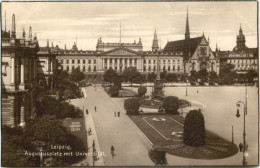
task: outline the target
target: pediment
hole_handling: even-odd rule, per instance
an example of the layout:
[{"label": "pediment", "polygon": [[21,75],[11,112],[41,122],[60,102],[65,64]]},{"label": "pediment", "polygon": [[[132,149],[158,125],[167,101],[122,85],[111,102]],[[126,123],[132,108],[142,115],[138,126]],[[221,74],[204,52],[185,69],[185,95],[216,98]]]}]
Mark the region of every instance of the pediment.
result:
[{"label": "pediment", "polygon": [[122,48],[119,48],[115,49],[105,52],[104,55],[138,55],[138,53],[129,49]]}]

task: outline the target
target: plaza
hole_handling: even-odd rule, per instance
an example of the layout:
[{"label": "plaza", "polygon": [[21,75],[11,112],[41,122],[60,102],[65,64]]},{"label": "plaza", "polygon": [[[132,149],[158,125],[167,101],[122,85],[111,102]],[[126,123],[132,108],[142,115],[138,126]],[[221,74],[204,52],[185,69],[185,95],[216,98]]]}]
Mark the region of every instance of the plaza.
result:
[{"label": "plaza", "polygon": [[[100,146],[100,151],[105,153],[105,156],[101,156],[104,162],[104,166],[138,166],[136,165],[151,166],[155,164],[148,157],[148,152],[152,147],[152,143],[128,117],[127,115],[122,114],[121,117],[114,117],[114,111],[120,111],[125,113],[123,106],[124,98],[110,98],[101,86],[97,86],[97,92],[94,87],[90,86],[83,89],[87,96],[87,98],[72,101],[75,106],[88,108],[92,116],[97,134],[97,140]],[[178,96],[179,98],[197,101],[203,103],[205,111],[203,113],[205,120],[205,125],[206,129],[231,142],[232,138],[232,124],[234,128],[234,142],[237,146],[242,140],[243,122],[242,117],[238,118],[235,116],[237,108],[235,103],[239,100],[244,101],[245,87],[228,87],[188,87],[188,97],[185,96],[185,87],[165,87],[165,94]],[[246,116],[246,140],[249,146],[248,149],[248,158],[247,156],[248,165],[258,165],[258,108],[257,104],[258,96],[256,87],[248,87],[248,112]],[[168,165],[174,166],[179,165],[242,165],[242,152],[238,152],[238,153],[230,157],[219,159],[191,159],[175,156],[170,154],[166,154]],[[114,145],[116,149],[116,155],[114,159],[110,156],[110,145]],[[94,111],[94,106],[97,106],[97,112]],[[152,90],[148,86],[148,93]],[[136,88],[131,89],[136,90]]]}]

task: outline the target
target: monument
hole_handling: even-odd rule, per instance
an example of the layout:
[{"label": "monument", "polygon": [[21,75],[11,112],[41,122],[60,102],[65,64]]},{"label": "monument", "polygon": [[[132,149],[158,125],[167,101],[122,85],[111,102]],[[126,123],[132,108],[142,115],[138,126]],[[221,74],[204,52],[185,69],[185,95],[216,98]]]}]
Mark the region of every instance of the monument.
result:
[{"label": "monument", "polygon": [[160,79],[160,60],[158,55],[157,58],[157,67],[156,71],[157,69],[156,79],[154,83],[154,86],[152,94],[152,100],[155,101],[162,101],[164,98],[163,87],[163,83]]}]

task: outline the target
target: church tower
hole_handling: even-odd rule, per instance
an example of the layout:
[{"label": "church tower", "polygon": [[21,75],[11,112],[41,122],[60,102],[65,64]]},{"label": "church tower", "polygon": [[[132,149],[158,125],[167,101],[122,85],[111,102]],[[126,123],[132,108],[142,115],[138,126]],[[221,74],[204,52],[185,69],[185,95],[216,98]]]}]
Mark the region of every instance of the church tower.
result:
[{"label": "church tower", "polygon": [[242,51],[246,49],[247,48],[245,44],[246,40],[245,41],[245,36],[243,35],[243,31],[241,27],[241,24],[240,26],[239,35],[237,37],[237,49],[238,51]]},{"label": "church tower", "polygon": [[188,9],[187,7],[187,12],[186,23],[186,27],[185,36],[185,40],[186,40],[190,39],[190,35],[189,26],[188,13]]},{"label": "church tower", "polygon": [[12,18],[12,25],[11,36],[12,38],[16,38],[16,29],[15,20],[15,16],[13,13]]},{"label": "church tower", "polygon": [[152,47],[152,51],[154,52],[155,50],[155,52],[159,50],[159,48],[157,36],[156,29],[155,29],[153,42]]}]

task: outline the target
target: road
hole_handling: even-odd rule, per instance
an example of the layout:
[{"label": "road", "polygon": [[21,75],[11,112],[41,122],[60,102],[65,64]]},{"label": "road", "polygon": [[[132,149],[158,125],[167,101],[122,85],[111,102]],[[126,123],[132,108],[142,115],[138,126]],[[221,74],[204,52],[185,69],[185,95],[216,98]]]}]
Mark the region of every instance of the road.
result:
[{"label": "road", "polygon": [[[96,92],[93,86],[83,88],[88,97],[78,100],[74,100],[72,104],[80,108],[84,107],[88,109],[92,116],[95,126],[97,137],[101,152],[106,153],[103,157],[104,166],[152,166],[155,164],[149,159],[148,152],[151,148],[151,144],[147,141],[145,136],[139,131],[132,121],[127,118],[123,112],[121,113],[121,117],[114,117],[114,112],[119,111],[119,107],[117,105],[107,94],[102,87],[97,87]],[[112,158],[110,150],[112,144],[115,148],[115,152],[116,156]],[[95,105],[98,108],[96,113],[94,109]]]}]

